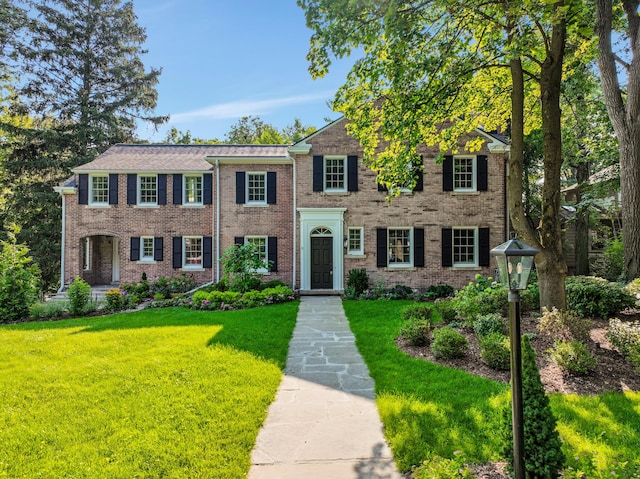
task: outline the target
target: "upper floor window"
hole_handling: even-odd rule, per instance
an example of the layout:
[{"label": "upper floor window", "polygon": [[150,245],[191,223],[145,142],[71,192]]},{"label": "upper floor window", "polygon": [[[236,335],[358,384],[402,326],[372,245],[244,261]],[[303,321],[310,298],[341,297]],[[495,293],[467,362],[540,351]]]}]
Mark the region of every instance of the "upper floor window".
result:
[{"label": "upper floor window", "polygon": [[346,158],[342,156],[338,157],[329,156],[325,156],[324,161],[324,191],[332,191],[341,192],[346,191],[345,172],[345,162]]},{"label": "upper floor window", "polygon": [[183,268],[203,268],[203,240],[202,236],[185,236],[183,239]]},{"label": "upper floor window", "polygon": [[89,196],[91,205],[107,205],[109,202],[109,175],[92,175],[90,183],[90,191]]},{"label": "upper floor window", "polygon": [[363,242],[363,228],[357,227],[351,228],[351,226],[348,230],[347,247],[347,251],[349,255],[364,255]]},{"label": "upper floor window", "polygon": [[478,266],[478,236],[477,238],[478,228],[453,228],[453,266],[461,267],[462,266]]},{"label": "upper floor window", "polygon": [[246,175],[246,185],[247,189],[246,196],[247,204],[267,204],[266,191],[266,173],[258,173],[248,172]]},{"label": "upper floor window", "polygon": [[476,161],[475,157],[454,157],[454,191],[476,191],[476,176],[475,172],[476,166]]},{"label": "upper floor window", "polygon": [[183,203],[186,205],[203,205],[203,179],[202,175],[184,175],[184,196]]},{"label": "upper floor window", "polygon": [[412,230],[409,228],[388,228],[388,260],[389,266],[412,266],[412,240],[411,236]]},{"label": "upper floor window", "polygon": [[138,175],[138,204],[143,205],[157,205],[158,203],[157,175]]}]

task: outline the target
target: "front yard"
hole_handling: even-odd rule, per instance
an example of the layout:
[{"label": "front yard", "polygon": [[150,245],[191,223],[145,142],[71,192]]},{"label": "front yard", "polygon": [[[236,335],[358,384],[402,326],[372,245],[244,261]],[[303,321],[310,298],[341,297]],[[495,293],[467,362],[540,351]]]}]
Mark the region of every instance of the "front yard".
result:
[{"label": "front yard", "polygon": [[249,470],[251,449],[280,381],[299,303],[295,302],[250,310],[223,312],[199,312],[180,308],[156,309],[118,315],[52,322],[26,323],[0,327],[0,477],[14,478],[55,477],[103,479],[124,478],[244,478]]}]

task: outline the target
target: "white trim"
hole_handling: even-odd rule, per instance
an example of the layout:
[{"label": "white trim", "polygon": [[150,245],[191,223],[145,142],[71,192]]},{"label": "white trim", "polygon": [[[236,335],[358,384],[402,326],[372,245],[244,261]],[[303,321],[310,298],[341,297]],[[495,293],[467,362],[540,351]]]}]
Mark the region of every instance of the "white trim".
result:
[{"label": "white trim", "polygon": [[[109,181],[110,179],[108,174],[89,174],[88,177],[88,206],[93,207],[102,207],[109,206],[109,194],[110,186]],[[98,178],[106,178],[107,182],[106,183],[107,186],[106,191],[107,201],[98,202],[93,200],[94,196],[94,179]]]},{"label": "white trim", "polygon": [[[452,227],[452,243],[451,247],[452,255],[452,267],[457,269],[466,268],[474,268],[479,267],[479,227]],[[474,243],[473,247],[474,257],[474,263],[455,263],[455,236],[454,231],[459,230],[472,230],[474,235]]]},{"label": "white trim", "polygon": [[[187,207],[196,207],[203,206],[204,196],[204,178],[202,173],[183,173],[182,176],[182,206]],[[187,202],[187,178],[200,178],[200,202]]]},{"label": "white trim", "polygon": [[[349,257],[360,256],[364,255],[364,227],[348,227],[346,236],[347,238],[347,254]],[[353,229],[359,231],[360,241],[360,248],[357,250],[350,250],[350,233]]]},{"label": "white trim", "polygon": [[[140,249],[139,262],[146,263],[154,262],[155,252],[155,238],[152,236],[140,236]],[[144,239],[151,239],[152,245],[152,252],[150,258],[144,255]]]},{"label": "white trim", "polygon": [[344,252],[342,239],[343,237],[343,216],[347,208],[297,208],[300,218],[300,290],[311,290],[311,232],[318,227],[324,227],[330,229],[333,234],[333,290],[344,290]]},{"label": "white trim", "polygon": [[60,188],[58,192],[61,194],[62,202],[62,208],[61,213],[62,217],[61,232],[61,261],[60,280],[60,284],[58,292],[63,292],[65,285],[65,260],[66,254],[65,255],[66,246],[66,199],[63,192],[63,188]]},{"label": "white trim", "polygon": [[[453,170],[453,193],[473,193],[478,191],[477,186],[478,167],[477,162],[477,155],[466,155],[463,154],[459,155],[453,155],[453,162],[452,166]],[[467,160],[472,159],[472,170],[471,174],[472,178],[472,188],[456,188],[456,160]]]},{"label": "white trim", "polygon": [[[348,193],[348,184],[347,186],[348,178],[348,163],[346,155],[324,155],[323,158],[323,191],[328,194],[333,194],[337,193],[342,194]],[[340,188],[327,188],[327,160],[331,160],[333,161],[338,160],[342,160],[342,167],[343,171],[342,176],[342,180],[343,186]]]},{"label": "white trim", "polygon": [[82,267],[83,271],[91,271],[91,237],[88,236],[84,238],[81,252],[82,258]]},{"label": "white trim", "polygon": [[[182,236],[182,269],[187,270],[196,270],[200,271],[205,269],[203,265],[204,255],[204,243],[202,235],[191,235],[189,236]],[[186,253],[187,255],[186,246],[186,239],[200,239],[200,263],[196,264],[188,265],[186,262]]]},{"label": "white trim", "polygon": [[222,157],[206,156],[205,161],[215,161],[216,165],[221,164],[251,164],[255,165],[256,163],[261,164],[291,164],[293,160],[290,156],[282,157]]},{"label": "white trim", "polygon": [[[245,206],[267,206],[267,193],[268,189],[267,180],[267,172],[263,171],[246,171],[245,174],[246,175],[245,182]],[[260,201],[249,201],[249,175],[260,175],[264,178],[263,195],[264,199]]]},{"label": "white trim", "polygon": [[[153,206],[151,207],[158,206],[158,174],[138,174],[136,180],[137,178],[137,201],[136,206],[146,207]],[[155,202],[144,202],[141,200],[142,194],[142,190],[141,185],[142,181],[142,177],[151,178],[155,178]]]},{"label": "white trim", "polygon": [[[387,227],[387,269],[392,270],[405,269],[414,268],[414,227]],[[390,262],[391,255],[390,234],[390,230],[401,230],[409,232],[409,262],[395,263]]]}]

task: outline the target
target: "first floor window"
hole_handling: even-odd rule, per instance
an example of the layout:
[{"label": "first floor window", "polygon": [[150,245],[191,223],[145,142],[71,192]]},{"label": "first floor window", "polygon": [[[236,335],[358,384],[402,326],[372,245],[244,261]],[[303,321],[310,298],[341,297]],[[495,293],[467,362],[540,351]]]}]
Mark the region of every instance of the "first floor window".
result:
[{"label": "first floor window", "polygon": [[198,236],[199,237],[184,237],[183,252],[183,267],[188,268],[199,268],[203,267],[203,252],[202,237]]},{"label": "first floor window", "polygon": [[82,243],[82,254],[83,270],[87,271],[91,269],[90,254],[90,250],[91,242],[90,238],[85,238]]},{"label": "first floor window", "polygon": [[108,175],[97,175],[91,176],[90,189],[90,204],[95,205],[104,205],[108,204],[109,198],[109,179]]},{"label": "first floor window", "polygon": [[245,238],[245,244],[250,244],[254,246],[257,254],[261,262],[264,263],[264,267],[259,269],[258,271],[263,272],[267,272],[268,250],[268,241],[266,236],[249,236]]},{"label": "first floor window", "polygon": [[184,180],[184,205],[201,205],[203,202],[203,198],[202,175],[192,176],[185,175]]},{"label": "first floor window", "polygon": [[154,261],[154,237],[142,237],[141,240],[142,243],[141,248],[141,254],[140,261]]},{"label": "first floor window", "polygon": [[325,162],[325,184],[324,182],[325,191],[346,191],[345,174],[345,157],[331,157],[327,156],[324,160]]},{"label": "first floor window", "polygon": [[477,251],[477,228],[455,228],[453,231],[453,266],[478,266]]},{"label": "first floor window", "polygon": [[475,176],[475,157],[462,157],[460,158],[454,158],[454,186],[454,191],[476,191]]},{"label": "first floor window", "polygon": [[412,246],[411,235],[411,229],[407,228],[388,228],[388,260],[389,266],[409,266],[412,264],[411,260],[412,256],[411,251]]},{"label": "first floor window", "polygon": [[347,250],[348,254],[353,255],[360,255],[364,254],[363,243],[363,228],[348,228]]},{"label": "first floor window", "polygon": [[153,205],[157,204],[157,176],[153,175],[147,176],[141,175],[137,178],[139,178],[139,199],[138,204],[144,205],[145,204],[149,205],[153,204]]}]

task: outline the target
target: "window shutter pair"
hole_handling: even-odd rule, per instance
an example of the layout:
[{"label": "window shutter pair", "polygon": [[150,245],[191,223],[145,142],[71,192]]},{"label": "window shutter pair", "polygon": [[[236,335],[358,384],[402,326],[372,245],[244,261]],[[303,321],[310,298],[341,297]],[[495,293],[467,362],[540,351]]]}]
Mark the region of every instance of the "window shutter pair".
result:
[{"label": "window shutter pair", "polygon": [[[481,267],[490,265],[490,228],[478,228],[478,263]],[[444,267],[449,267],[453,266],[453,230],[450,228],[443,228],[441,235],[442,265]]]},{"label": "window shutter pair", "polygon": [[[346,163],[346,173],[347,191],[358,191],[358,157],[354,155],[348,155]],[[324,191],[324,157],[321,155],[313,155],[313,191],[320,192]]]},{"label": "window shutter pair", "polygon": [[[476,187],[478,191],[488,191],[488,163],[486,155],[477,155],[476,160]],[[454,191],[454,180],[453,155],[446,155],[443,164],[443,191]]]},{"label": "window shutter pair", "polygon": [[[269,271],[272,272],[278,272],[278,256],[277,237],[268,236],[267,241],[267,260],[271,262],[271,265]],[[244,245],[246,239],[242,236],[237,236],[239,237],[234,237],[234,244],[239,246]]]},{"label": "window shutter pair", "polygon": [[[424,267],[425,263],[424,228],[413,228],[413,263],[415,267]],[[377,251],[377,267],[387,267],[388,236],[388,232],[387,228],[378,228],[376,236],[377,240],[376,253]]]},{"label": "window shutter pair", "polygon": [[[421,154],[420,159],[420,164],[416,168],[416,183],[412,191],[423,191],[424,187],[424,174],[422,166],[423,164],[423,158]],[[384,184],[377,183],[377,187],[378,191],[385,192],[389,190]]]},{"label": "window shutter pair", "polygon": [[[137,205],[137,192],[138,184],[137,180],[138,174],[127,174],[127,204],[132,205]],[[165,205],[167,201],[167,174],[157,174],[157,205]]]},{"label": "window shutter pair", "polygon": [[[141,238],[139,237],[132,237],[130,241],[130,261],[139,261],[141,256],[140,252]],[[154,237],[154,261],[163,261],[163,237]]]},{"label": "window shutter pair", "polygon": [[[173,204],[179,205],[183,204],[183,174],[173,174]],[[213,185],[211,173],[205,173],[203,176],[203,204],[208,205],[212,204],[212,193]]]},{"label": "window shutter pair", "polygon": [[[266,177],[266,198],[267,204],[276,204],[277,178],[276,172],[267,172]],[[240,171],[236,173],[236,204],[246,204],[246,172]]]},{"label": "window shutter pair", "polygon": [[[213,244],[212,237],[204,236],[202,240],[203,250],[203,268],[212,268],[213,262]],[[172,265],[174,269],[182,268],[182,253],[183,237],[173,237],[173,244]]]},{"label": "window shutter pair", "polygon": [[[78,202],[85,205],[89,203],[89,174],[80,174],[78,184]],[[108,174],[109,181],[108,200],[109,205],[118,205],[118,174]]]}]

